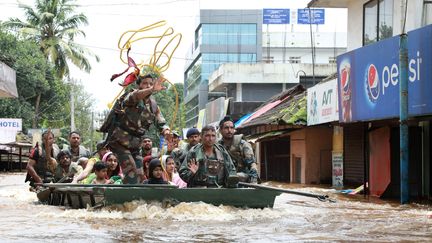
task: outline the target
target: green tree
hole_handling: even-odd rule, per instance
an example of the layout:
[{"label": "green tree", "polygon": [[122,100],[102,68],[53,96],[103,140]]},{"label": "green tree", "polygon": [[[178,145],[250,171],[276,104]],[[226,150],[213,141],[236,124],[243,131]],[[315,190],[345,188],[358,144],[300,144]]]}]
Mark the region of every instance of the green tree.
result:
[{"label": "green tree", "polygon": [[[13,36],[0,31],[0,60],[12,68],[16,71],[16,80],[19,99],[8,99],[0,100],[0,113],[4,117],[20,117],[24,118],[24,128],[36,128],[39,121],[40,114],[35,108],[36,104],[41,102],[46,105],[52,97],[51,93],[46,93],[54,86],[58,86],[59,91],[65,88],[63,82],[54,76],[54,69],[47,61],[34,42],[22,40],[18,40]],[[48,117],[51,113],[52,109],[47,109],[46,114]],[[56,98],[62,100],[61,95]]]},{"label": "green tree", "polygon": [[94,56],[98,62],[99,58],[93,54],[86,48],[75,42],[77,36],[85,36],[85,32],[79,28],[84,25],[88,25],[87,17],[81,13],[75,14],[76,5],[73,4],[74,0],[36,0],[34,7],[19,3],[19,7],[23,9],[26,17],[25,21],[16,18],[12,18],[2,23],[3,26],[11,30],[17,31],[18,34],[26,38],[36,41],[47,59],[55,65],[57,77],[62,78],[69,74],[69,69],[68,62],[72,63],[79,68],[88,72],[92,69],[87,56]]}]

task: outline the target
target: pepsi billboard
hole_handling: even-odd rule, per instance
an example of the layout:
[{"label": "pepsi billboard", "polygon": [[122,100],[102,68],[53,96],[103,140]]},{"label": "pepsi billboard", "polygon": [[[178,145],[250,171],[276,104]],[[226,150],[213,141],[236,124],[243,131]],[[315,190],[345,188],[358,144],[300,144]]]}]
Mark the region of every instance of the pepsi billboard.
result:
[{"label": "pepsi billboard", "polygon": [[[399,117],[399,36],[390,38],[346,53],[337,57],[338,76],[339,122],[351,122],[395,118]],[[408,102],[409,116],[420,116],[432,114],[432,75],[431,71],[432,63],[432,24],[425,27],[408,32]]]}]

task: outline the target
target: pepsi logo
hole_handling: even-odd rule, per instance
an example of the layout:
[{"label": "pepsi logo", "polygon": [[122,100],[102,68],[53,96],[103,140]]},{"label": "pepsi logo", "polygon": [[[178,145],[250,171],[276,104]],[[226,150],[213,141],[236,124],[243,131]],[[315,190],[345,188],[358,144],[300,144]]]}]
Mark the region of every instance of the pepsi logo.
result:
[{"label": "pepsi logo", "polygon": [[379,77],[377,69],[374,64],[370,64],[367,71],[367,77],[366,81],[367,85],[368,96],[370,100],[370,101],[374,102],[378,99],[380,92],[380,84]]},{"label": "pepsi logo", "polygon": [[345,66],[341,71],[341,82],[342,88],[346,93],[349,89],[349,85],[350,86],[349,82],[350,82],[349,78],[350,74],[350,68],[347,66]]}]

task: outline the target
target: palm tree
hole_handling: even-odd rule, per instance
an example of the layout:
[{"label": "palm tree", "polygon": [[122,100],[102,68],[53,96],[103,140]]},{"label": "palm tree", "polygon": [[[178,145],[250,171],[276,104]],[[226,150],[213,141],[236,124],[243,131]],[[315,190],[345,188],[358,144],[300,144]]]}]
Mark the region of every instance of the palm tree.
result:
[{"label": "palm tree", "polygon": [[57,71],[57,76],[62,79],[69,74],[68,62],[70,62],[79,68],[88,72],[92,69],[87,56],[95,57],[97,62],[100,59],[86,48],[73,41],[78,36],[86,36],[80,27],[88,24],[87,18],[83,13],[76,14],[74,9],[78,6],[73,4],[74,0],[37,0],[34,7],[20,3],[19,7],[23,9],[26,17],[26,22],[16,18],[11,18],[1,24],[11,30],[17,31],[17,33],[26,38],[36,41],[39,45],[41,50],[49,61],[53,63]]}]

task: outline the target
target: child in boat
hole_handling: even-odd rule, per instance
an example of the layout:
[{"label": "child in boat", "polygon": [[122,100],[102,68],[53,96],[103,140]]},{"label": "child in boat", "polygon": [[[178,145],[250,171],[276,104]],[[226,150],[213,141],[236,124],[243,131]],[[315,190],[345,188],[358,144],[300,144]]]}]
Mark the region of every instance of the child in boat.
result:
[{"label": "child in boat", "polygon": [[176,170],[176,165],[173,157],[168,155],[164,155],[163,157],[162,155],[162,161],[164,165],[165,169],[167,173],[167,179],[170,184],[176,185],[180,188],[184,188],[187,187],[187,183],[184,182],[180,177]]},{"label": "child in boat", "polygon": [[108,172],[107,166],[104,162],[100,161],[94,165],[94,166],[96,178],[92,180],[91,184],[110,184],[110,180],[105,178],[108,176],[107,175],[107,170]]},{"label": "child in boat", "polygon": [[159,159],[152,159],[149,164],[149,179],[146,180],[142,183],[147,184],[168,184],[168,183],[163,177],[164,172],[162,168],[161,161],[160,163]]},{"label": "child in boat", "polygon": [[106,164],[107,168],[107,175],[106,179],[108,179],[114,184],[122,184],[122,181],[124,177],[122,170],[115,154],[111,152],[108,152],[103,156],[102,161]]}]

